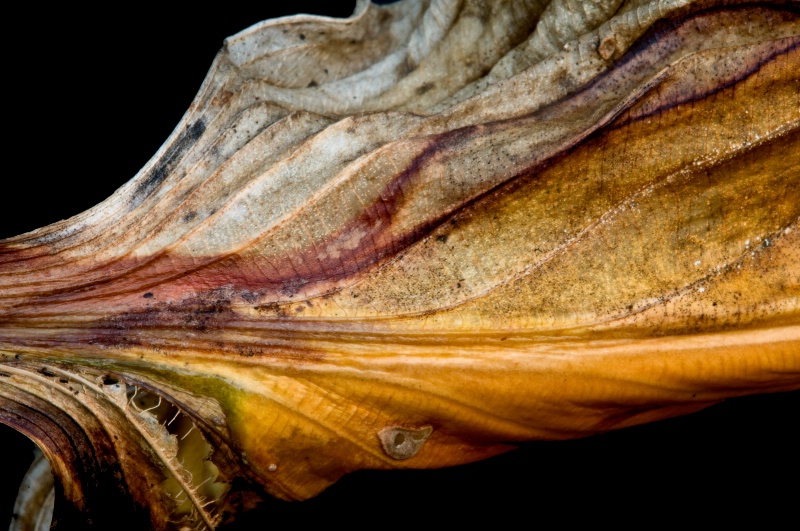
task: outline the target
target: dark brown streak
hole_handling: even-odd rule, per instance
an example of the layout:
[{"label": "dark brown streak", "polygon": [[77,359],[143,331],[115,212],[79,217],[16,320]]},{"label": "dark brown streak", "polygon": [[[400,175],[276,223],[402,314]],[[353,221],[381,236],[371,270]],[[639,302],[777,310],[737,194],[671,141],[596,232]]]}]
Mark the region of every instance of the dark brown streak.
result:
[{"label": "dark brown streak", "polygon": [[[634,112],[641,108],[637,104],[636,109],[632,109],[619,119],[614,122],[613,129],[618,129],[633,123],[648,119],[684,104],[690,104],[715,95],[745,80],[756,73],[767,64],[782,57],[800,49],[800,36],[793,38],[789,38],[776,41],[783,45],[771,50],[767,54],[763,55],[755,62],[744,70],[738,70],[731,72],[729,76],[724,82],[714,85],[714,87],[699,93],[692,94],[681,97],[680,93],[675,94],[675,97],[662,102],[658,106],[654,106],[643,112]],[[654,98],[647,101],[652,101]]]}]

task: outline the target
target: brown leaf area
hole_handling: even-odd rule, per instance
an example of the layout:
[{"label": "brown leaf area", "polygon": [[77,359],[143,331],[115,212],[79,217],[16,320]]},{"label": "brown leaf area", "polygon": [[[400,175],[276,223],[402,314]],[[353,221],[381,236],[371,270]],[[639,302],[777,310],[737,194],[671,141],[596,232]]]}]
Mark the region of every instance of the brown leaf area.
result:
[{"label": "brown leaf area", "polygon": [[[134,180],[97,208],[64,222],[0,243],[0,360],[3,419],[40,442],[60,478],[77,477],[66,499],[80,501],[93,486],[70,462],[111,474],[116,455],[121,498],[129,493],[158,528],[176,521],[166,494],[152,487],[165,473],[184,474],[154,434],[125,421],[132,414],[101,385],[85,400],[66,386],[83,371],[145,388],[185,414],[215,450],[211,458],[225,481],[241,480],[227,499],[209,500],[197,494],[197,521],[209,528],[251,502],[247,492],[261,490],[285,499],[308,499],[351,470],[440,467],[470,462],[506,451],[517,441],[573,438],[695,411],[730,396],[800,389],[800,14],[789,4],[716,6],[714,2],[605,2],[580,17],[566,0],[548,5],[520,2],[441,2],[360,7],[350,20],[292,18],[262,24],[229,39],[188,114],[162,149]],[[54,395],[47,383],[60,374],[65,380]],[[86,456],[57,454],[61,446]],[[72,443],[47,442],[61,433]]]}]

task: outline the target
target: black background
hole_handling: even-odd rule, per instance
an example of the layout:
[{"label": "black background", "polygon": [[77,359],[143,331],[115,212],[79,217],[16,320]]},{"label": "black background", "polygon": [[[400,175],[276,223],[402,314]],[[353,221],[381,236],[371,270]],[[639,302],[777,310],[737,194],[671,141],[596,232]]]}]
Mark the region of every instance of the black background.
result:
[{"label": "black background", "polygon": [[[524,448],[477,464],[437,471],[361,472],[348,476],[313,501],[289,504],[269,501],[259,510],[242,516],[233,528],[246,529],[285,524],[423,525],[470,523],[476,518],[491,518],[496,526],[520,521],[525,527],[577,523],[670,522],[682,524],[737,522],[744,517],[756,517],[764,524],[782,520],[797,523],[800,468],[800,392],[732,399],[697,414],[575,441],[527,444]],[[220,5],[213,10],[194,6],[191,11],[163,13],[152,7],[116,5],[113,12],[63,5],[54,9],[32,4],[4,17],[4,164],[0,194],[0,238],[18,234],[79,213],[101,201],[136,173],[165,140],[193,98],[224,38],[262,19],[299,12],[349,16],[353,2],[294,2],[289,7]],[[11,466],[0,477],[0,529],[10,516],[15,491],[32,455],[28,440],[0,424],[0,447]]]}]

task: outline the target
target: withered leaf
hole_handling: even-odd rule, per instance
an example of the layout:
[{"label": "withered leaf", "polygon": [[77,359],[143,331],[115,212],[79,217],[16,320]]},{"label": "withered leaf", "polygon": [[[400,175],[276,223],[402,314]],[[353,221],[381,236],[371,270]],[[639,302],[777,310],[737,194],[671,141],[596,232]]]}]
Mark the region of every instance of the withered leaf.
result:
[{"label": "withered leaf", "polygon": [[[1,344],[14,380],[2,381],[4,396],[35,410],[63,412],[85,431],[87,406],[53,398],[46,383],[65,371],[145,387],[188,415],[216,450],[212,458],[227,479],[239,476],[281,498],[311,497],[344,473],[361,468],[436,467],[472,461],[507,450],[507,442],[577,437],[700,409],[725,397],[798,388],[798,118],[798,14],[789,5],[736,6],[681,2],[609,4],[597,20],[549,42],[551,50],[536,44],[561,2],[541,12],[518,3],[454,3],[451,17],[440,16],[447,4],[369,8],[346,23],[307,19],[264,24],[229,40],[200,94],[166,146],[140,174],[108,201],[82,216],[2,243]],[[130,494],[146,498],[157,526],[168,523],[160,490],[145,490],[138,475],[162,479],[164,461],[142,471],[125,470],[126,463],[160,459],[123,457],[131,448],[91,435],[85,453],[118,457]],[[398,460],[383,445],[380,432],[413,433],[432,427],[432,433],[408,459]],[[135,441],[135,425],[101,417],[100,425],[119,423],[136,452],[168,445]],[[306,79],[327,65],[331,79]]]}]

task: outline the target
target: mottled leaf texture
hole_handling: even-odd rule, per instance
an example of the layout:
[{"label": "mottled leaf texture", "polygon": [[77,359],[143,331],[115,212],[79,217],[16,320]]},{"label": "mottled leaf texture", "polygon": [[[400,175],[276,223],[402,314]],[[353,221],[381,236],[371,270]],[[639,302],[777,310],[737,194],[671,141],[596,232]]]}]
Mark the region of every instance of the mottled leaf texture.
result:
[{"label": "mottled leaf texture", "polygon": [[668,0],[561,0],[547,1],[407,0],[379,7],[362,1],[347,20],[303,15],[261,22],[227,39],[195,100],[167,142],[137,175],[102,204],[70,219],[0,243],[0,419],[35,440],[52,466],[60,496],[73,506],[57,510],[56,520],[105,529],[121,516],[156,529],[211,529],[253,505],[265,493],[288,500],[307,500],[352,470],[439,467],[471,462],[509,450],[515,442],[577,438],[698,410],[730,396],[800,389],[800,11],[795,3]]}]

